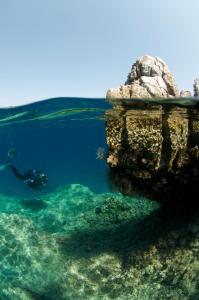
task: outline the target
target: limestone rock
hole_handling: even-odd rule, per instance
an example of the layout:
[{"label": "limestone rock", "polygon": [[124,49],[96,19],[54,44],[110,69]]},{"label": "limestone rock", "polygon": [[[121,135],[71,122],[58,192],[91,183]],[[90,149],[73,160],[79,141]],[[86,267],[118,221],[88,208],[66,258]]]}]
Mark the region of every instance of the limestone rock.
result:
[{"label": "limestone rock", "polygon": [[198,120],[199,116],[198,110],[191,108],[174,106],[174,104],[163,103],[159,105],[151,104],[149,100],[144,103],[133,100],[134,106],[130,103],[125,105],[121,108],[116,105],[106,113],[106,137],[109,150],[107,159],[115,186],[118,190],[130,195],[134,192],[134,187],[141,187],[141,190],[148,191],[160,200],[174,199],[174,203],[177,198],[189,199],[190,193],[194,191],[198,191],[199,167],[199,152],[198,148],[199,124]]},{"label": "limestone rock", "polygon": [[109,89],[107,92],[107,96],[106,94],[107,99],[126,99],[134,97],[135,98],[150,98],[150,95],[146,88],[143,87],[136,83],[133,85],[123,85],[118,88],[113,89]]},{"label": "limestone rock", "polygon": [[107,92],[107,98],[110,99],[140,98],[155,98],[153,97],[162,98],[170,98],[179,96],[179,92],[173,77],[166,64],[163,60],[158,57],[150,56],[146,55],[138,59],[132,66],[131,72],[129,74],[126,83],[118,88],[114,89],[109,89]]},{"label": "limestone rock", "polygon": [[192,95],[190,91],[188,91],[182,90],[180,93],[180,97],[192,97]]},{"label": "limestone rock", "polygon": [[199,79],[195,79],[194,82],[194,95],[195,97],[199,97]]}]

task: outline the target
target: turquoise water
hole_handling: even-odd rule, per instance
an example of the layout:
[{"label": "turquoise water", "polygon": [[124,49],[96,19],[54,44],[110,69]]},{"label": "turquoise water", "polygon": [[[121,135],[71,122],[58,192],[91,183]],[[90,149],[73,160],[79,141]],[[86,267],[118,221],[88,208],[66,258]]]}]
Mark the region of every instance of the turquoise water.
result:
[{"label": "turquoise water", "polygon": [[[136,192],[130,197],[125,196],[114,189],[110,179],[106,158],[107,149],[105,133],[105,112],[112,106],[103,99],[91,99],[57,98],[30,104],[25,106],[0,110],[0,131],[1,137],[0,162],[1,166],[8,161],[7,153],[11,149],[16,149],[11,161],[22,174],[31,169],[39,169],[47,174],[49,181],[42,190],[33,190],[14,176],[9,166],[0,172],[0,299],[12,300],[19,299],[42,299],[46,300],[91,299],[197,299],[199,269],[198,264],[197,246],[199,229],[198,219],[188,223],[184,220],[172,220],[160,209],[158,204]],[[97,155],[99,147],[103,149],[101,160]]]}]

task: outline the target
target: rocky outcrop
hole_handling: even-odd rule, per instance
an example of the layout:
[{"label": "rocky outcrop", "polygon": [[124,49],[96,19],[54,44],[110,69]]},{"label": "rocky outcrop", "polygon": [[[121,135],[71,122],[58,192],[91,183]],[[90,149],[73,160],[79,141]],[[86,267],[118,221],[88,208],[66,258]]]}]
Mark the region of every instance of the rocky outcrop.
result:
[{"label": "rocky outcrop", "polygon": [[194,84],[194,95],[195,97],[199,97],[199,79],[195,79]]},{"label": "rocky outcrop", "polygon": [[142,190],[147,190],[160,200],[171,199],[171,197],[186,197],[189,192],[198,192],[199,168],[199,147],[198,143],[199,133],[199,113],[197,109],[176,106],[167,104],[157,105],[143,103],[137,104],[134,100],[122,107],[115,105],[114,108],[106,112],[106,134],[109,153],[107,160],[111,170],[113,180],[120,191],[126,194],[131,194],[136,186],[140,186]]},{"label": "rocky outcrop", "polygon": [[[187,195],[188,191],[198,191],[197,182],[199,179],[199,112],[194,106],[196,102],[189,100],[189,108],[182,99],[174,99],[180,97],[191,97],[191,92],[187,91],[181,91],[180,95],[174,79],[167,66],[160,58],[151,56],[142,56],[133,65],[131,71],[128,76],[126,83],[117,89],[110,89],[107,93],[107,98],[113,105],[113,109],[106,112],[106,134],[109,153],[107,161],[110,167],[115,183],[123,193],[130,194],[136,186],[141,186],[146,190],[146,186],[151,193],[159,198],[170,199],[175,195],[178,197]],[[199,81],[197,78],[194,83],[194,96],[199,96]],[[165,102],[163,98],[168,98]],[[171,102],[167,100],[171,98]]]},{"label": "rocky outcrop", "polygon": [[188,91],[182,90],[180,93],[180,97],[192,97],[192,95],[190,91]]},{"label": "rocky outcrop", "polygon": [[173,76],[169,70],[168,67],[164,61],[158,57],[145,55],[139,58],[132,66],[131,72],[129,74],[126,83],[118,88],[114,89],[109,89],[107,92],[107,98],[110,99],[147,98],[155,98],[153,97],[162,98],[171,98],[179,96],[179,92]]}]

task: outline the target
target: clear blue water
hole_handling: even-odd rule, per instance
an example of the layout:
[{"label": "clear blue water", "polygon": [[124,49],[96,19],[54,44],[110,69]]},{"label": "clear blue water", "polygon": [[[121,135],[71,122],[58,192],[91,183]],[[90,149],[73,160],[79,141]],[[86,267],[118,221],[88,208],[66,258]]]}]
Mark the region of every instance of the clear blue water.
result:
[{"label": "clear blue water", "polygon": [[[23,172],[26,170],[36,168],[45,171],[49,177],[49,182],[43,192],[48,192],[63,184],[78,183],[88,186],[92,190],[96,192],[104,192],[109,190],[109,185],[107,177],[107,166],[105,160],[96,160],[96,152],[99,147],[106,149],[105,131],[104,124],[104,116],[105,110],[111,106],[102,99],[89,99],[57,98],[20,107],[0,110],[0,133],[1,137],[0,164],[4,163],[6,159],[6,155],[9,149],[14,147],[17,151],[13,161],[17,168]],[[0,173],[0,191],[8,195],[30,195],[31,191],[17,180],[8,170]],[[13,118],[9,120],[6,118]]]},{"label": "clear blue water", "polygon": [[[0,172],[0,300],[107,300],[111,299],[122,300],[174,299],[179,300],[198,299],[198,245],[199,227],[198,218],[188,225],[181,220],[170,220],[160,209],[158,204],[136,193],[131,198],[113,190],[106,161],[107,144],[106,143],[104,113],[112,106],[103,99],[57,98],[34,103],[20,107],[0,109],[0,166],[6,163],[8,150],[15,148],[16,153],[12,160],[21,173],[31,169],[40,169],[48,175],[49,181],[41,191],[32,190],[14,176],[8,167]],[[99,148],[103,148],[105,154],[102,160],[96,159],[96,153]]]}]

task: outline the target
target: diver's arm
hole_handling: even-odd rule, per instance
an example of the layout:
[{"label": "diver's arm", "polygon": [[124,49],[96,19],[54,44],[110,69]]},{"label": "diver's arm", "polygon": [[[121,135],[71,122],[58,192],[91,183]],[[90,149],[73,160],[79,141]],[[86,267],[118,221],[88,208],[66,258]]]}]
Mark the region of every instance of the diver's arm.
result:
[{"label": "diver's arm", "polygon": [[15,177],[21,180],[25,180],[27,178],[22,174],[21,174],[13,164],[9,164],[9,166],[11,169]]}]

